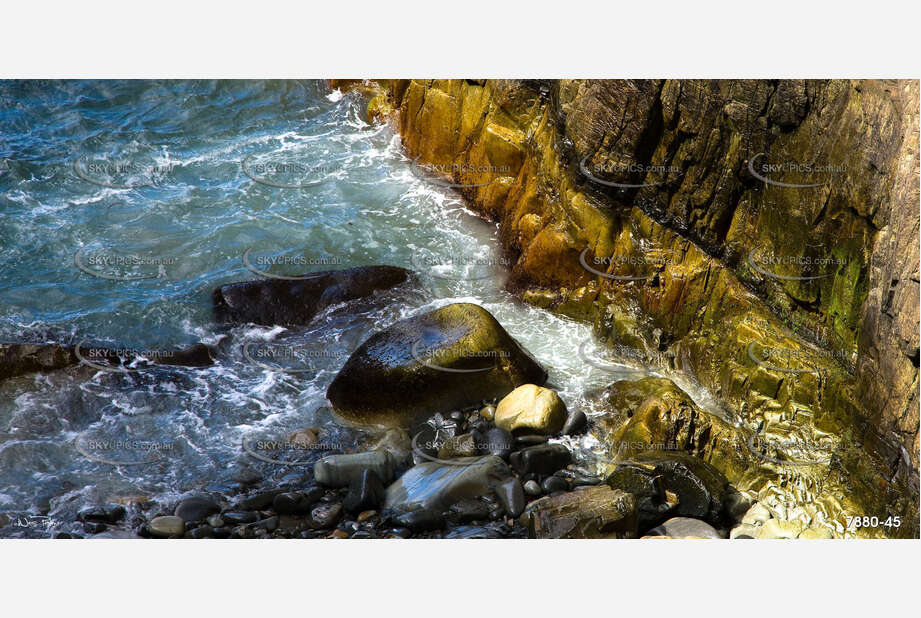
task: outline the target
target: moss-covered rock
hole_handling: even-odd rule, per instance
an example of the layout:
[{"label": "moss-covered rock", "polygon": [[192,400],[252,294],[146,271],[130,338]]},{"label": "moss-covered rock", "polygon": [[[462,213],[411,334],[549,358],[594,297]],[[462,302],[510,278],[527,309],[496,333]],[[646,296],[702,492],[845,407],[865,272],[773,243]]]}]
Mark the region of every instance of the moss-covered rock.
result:
[{"label": "moss-covered rock", "polygon": [[475,405],[485,400],[502,397],[524,383],[543,384],[547,377],[544,369],[483,307],[469,303],[457,303],[400,321],[370,337],[349,358],[328,389],[327,396],[338,414],[354,422],[408,426],[420,416]]}]

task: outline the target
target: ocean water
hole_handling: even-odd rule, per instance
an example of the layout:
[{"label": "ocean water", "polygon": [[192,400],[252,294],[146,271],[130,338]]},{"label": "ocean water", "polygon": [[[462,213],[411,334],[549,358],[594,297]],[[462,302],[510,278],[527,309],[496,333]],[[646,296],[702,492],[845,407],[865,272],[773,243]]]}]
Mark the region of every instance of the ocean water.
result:
[{"label": "ocean water", "polygon": [[[348,451],[374,436],[362,429],[346,426],[331,415],[324,392],[349,353],[375,331],[402,318],[455,301],[475,302],[487,308],[549,371],[551,384],[571,407],[585,407],[584,393],[643,371],[615,363],[588,363],[579,355],[580,344],[599,356],[590,328],[521,303],[503,289],[508,272],[498,250],[496,226],[469,211],[451,187],[422,171],[402,152],[399,138],[387,125],[365,123],[361,94],[331,92],[323,81],[0,81],[0,341],[90,342],[152,354],[201,341],[220,349],[216,364],[206,368],[150,366],[140,361],[119,372],[86,366],[0,381],[0,512],[45,518],[44,533],[68,529],[79,507],[138,495],[167,501],[196,490],[233,490],[242,470],[255,472],[265,486],[306,473],[308,460],[295,454],[274,452],[266,443],[307,427],[318,427],[325,442]],[[392,264],[420,271],[421,289],[390,294],[379,303],[332,307],[307,328],[253,327],[223,328],[212,321],[210,294],[222,283],[373,264]],[[593,448],[590,436],[573,445],[588,454]]]}]

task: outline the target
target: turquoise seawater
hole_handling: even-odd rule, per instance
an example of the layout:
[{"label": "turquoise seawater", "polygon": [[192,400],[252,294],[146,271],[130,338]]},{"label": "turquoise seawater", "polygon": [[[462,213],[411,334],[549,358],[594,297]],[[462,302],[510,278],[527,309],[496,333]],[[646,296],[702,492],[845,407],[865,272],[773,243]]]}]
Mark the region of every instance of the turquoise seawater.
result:
[{"label": "turquoise seawater", "polygon": [[[361,95],[332,91],[321,81],[52,81],[0,82],[0,341],[92,342],[151,353],[201,341],[220,348],[217,364],[207,368],[159,367],[112,373],[90,367],[17,377],[0,383],[0,511],[46,515],[62,530],[80,507],[134,494],[169,499],[193,490],[229,488],[244,467],[258,471],[264,484],[306,473],[307,466],[277,464],[251,455],[253,440],[277,437],[305,427],[321,427],[329,441],[351,449],[364,438],[361,429],[344,427],[326,409],[325,389],[350,352],[373,332],[403,317],[461,300],[482,304],[550,370],[550,381],[571,407],[581,406],[584,393],[629,372],[624,367],[594,367],[579,357],[579,344],[593,341],[590,328],[521,303],[503,289],[507,274],[498,247],[496,226],[469,211],[451,188],[420,171],[403,153],[398,136],[387,125],[365,123]],[[394,264],[421,272],[421,290],[393,295],[383,303],[332,308],[308,328],[255,327],[221,328],[212,321],[210,294],[220,284],[259,278],[258,271],[281,276],[370,264]],[[298,345],[298,357],[254,361],[252,346]],[[590,437],[579,446],[590,452]]]}]

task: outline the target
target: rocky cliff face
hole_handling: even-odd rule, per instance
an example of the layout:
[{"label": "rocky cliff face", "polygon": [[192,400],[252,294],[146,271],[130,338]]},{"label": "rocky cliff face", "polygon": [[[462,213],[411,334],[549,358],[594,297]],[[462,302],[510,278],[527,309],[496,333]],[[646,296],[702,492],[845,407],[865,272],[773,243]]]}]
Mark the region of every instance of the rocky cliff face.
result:
[{"label": "rocky cliff face", "polygon": [[[673,366],[689,372],[723,401],[735,419],[767,441],[802,444],[835,455],[794,469],[803,500],[831,512],[917,514],[919,309],[918,82],[829,80],[393,80],[383,84],[369,106],[371,115],[384,116],[394,110],[406,151],[431,173],[447,177],[477,210],[499,222],[503,246],[514,263],[512,286],[527,301],[593,323],[606,340],[669,356]],[[791,468],[764,464],[745,481],[753,491],[769,491]]]}]

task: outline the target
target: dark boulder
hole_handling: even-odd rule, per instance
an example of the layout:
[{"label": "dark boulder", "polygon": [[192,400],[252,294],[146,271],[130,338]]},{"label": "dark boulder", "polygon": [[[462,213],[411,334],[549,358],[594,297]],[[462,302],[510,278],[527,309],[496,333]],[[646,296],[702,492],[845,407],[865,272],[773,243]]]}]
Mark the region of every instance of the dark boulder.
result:
[{"label": "dark boulder", "polygon": [[410,426],[414,420],[434,412],[461,409],[479,404],[483,401],[504,396],[519,385],[528,383],[541,384],[546,381],[547,373],[518,342],[510,336],[487,310],[475,304],[457,303],[400,321],[373,335],[352,354],[328,389],[327,396],[339,414],[352,422]]},{"label": "dark boulder", "polygon": [[629,460],[615,463],[608,471],[606,482],[610,487],[628,492],[636,497],[640,530],[645,531],[672,517],[692,517],[719,526],[724,520],[724,503],[728,490],[728,481],[718,470],[704,461],[681,452],[650,451],[636,455]]},{"label": "dark boulder", "polygon": [[291,326],[306,325],[319,313],[330,306],[370,296],[376,292],[393,288],[414,278],[411,271],[396,266],[378,265],[357,267],[343,270],[312,273],[297,279],[269,279],[227,284],[216,289],[213,294],[214,317],[218,322],[235,324],[244,323]]},{"label": "dark boulder", "polygon": [[0,380],[35,372],[59,369],[77,364],[79,360],[70,346],[52,344],[0,343]]}]

